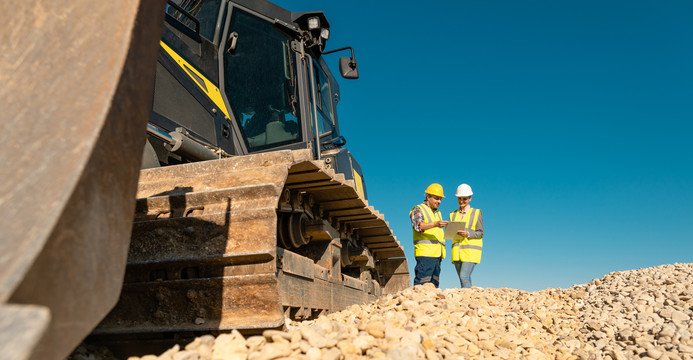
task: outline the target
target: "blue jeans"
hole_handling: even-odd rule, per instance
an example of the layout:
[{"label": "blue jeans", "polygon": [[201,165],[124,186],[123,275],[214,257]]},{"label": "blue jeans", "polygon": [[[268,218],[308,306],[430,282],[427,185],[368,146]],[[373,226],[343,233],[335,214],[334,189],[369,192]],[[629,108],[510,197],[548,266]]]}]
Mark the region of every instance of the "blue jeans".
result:
[{"label": "blue jeans", "polygon": [[439,277],[441,269],[441,262],[442,258],[438,257],[428,257],[420,256],[416,258],[415,274],[414,285],[418,285],[426,283],[433,283],[437,289],[439,285]]},{"label": "blue jeans", "polygon": [[458,273],[460,279],[460,283],[462,288],[468,288],[472,286],[471,275],[476,263],[470,262],[455,262],[454,265]]}]

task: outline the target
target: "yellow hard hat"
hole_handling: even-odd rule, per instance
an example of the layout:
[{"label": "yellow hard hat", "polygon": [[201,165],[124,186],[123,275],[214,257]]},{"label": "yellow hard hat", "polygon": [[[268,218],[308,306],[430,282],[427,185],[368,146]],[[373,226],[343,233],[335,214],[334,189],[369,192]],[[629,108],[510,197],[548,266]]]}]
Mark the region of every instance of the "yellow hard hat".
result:
[{"label": "yellow hard hat", "polygon": [[443,188],[440,184],[436,183],[432,183],[434,184],[429,185],[425,191],[425,193],[436,196],[444,197],[443,192]]}]

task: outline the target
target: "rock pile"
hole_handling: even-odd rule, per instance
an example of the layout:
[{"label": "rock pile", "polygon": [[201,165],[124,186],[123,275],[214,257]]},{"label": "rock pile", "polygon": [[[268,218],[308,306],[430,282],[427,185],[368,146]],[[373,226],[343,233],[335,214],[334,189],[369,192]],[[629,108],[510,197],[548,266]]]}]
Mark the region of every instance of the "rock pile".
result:
[{"label": "rock pile", "polygon": [[158,356],[144,356],[140,360],[295,359],[369,359],[374,358],[405,359],[630,359],[693,360],[693,264],[674,264],[651,268],[612,273],[588,283],[565,289],[548,289],[532,293],[511,289],[436,289],[428,285],[409,288],[399,293],[385,296],[373,303],[353,306],[343,311],[300,323],[289,323],[286,331],[267,330],[262,335],[245,338],[236,332],[217,336],[202,336],[182,349],[177,346]]}]

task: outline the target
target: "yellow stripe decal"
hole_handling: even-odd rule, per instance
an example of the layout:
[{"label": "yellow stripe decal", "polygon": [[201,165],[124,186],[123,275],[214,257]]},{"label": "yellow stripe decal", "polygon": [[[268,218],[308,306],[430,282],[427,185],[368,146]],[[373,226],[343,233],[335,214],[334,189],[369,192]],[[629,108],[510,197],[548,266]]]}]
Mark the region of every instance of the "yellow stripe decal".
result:
[{"label": "yellow stripe decal", "polygon": [[363,199],[364,195],[363,190],[363,182],[361,177],[356,171],[352,169],[352,170],[354,177],[354,182],[356,189],[356,190],[360,195]]},{"label": "yellow stripe decal", "polygon": [[[214,103],[226,116],[227,118],[231,118],[222,97],[219,88],[217,87],[199,72],[191,65],[182,58],[162,41],[159,41],[162,47],[179,65],[193,80],[198,86]],[[199,83],[200,78],[205,83],[203,84]]]}]

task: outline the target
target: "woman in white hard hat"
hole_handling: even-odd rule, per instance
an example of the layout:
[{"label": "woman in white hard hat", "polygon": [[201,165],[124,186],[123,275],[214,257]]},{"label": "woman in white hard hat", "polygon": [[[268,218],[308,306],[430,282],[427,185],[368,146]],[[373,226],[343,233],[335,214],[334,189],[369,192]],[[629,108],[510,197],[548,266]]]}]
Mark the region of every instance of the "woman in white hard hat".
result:
[{"label": "woman in white hard hat", "polygon": [[465,229],[457,231],[457,235],[454,237],[451,254],[452,261],[458,273],[462,289],[472,287],[471,274],[476,264],[480,263],[483,241],[483,223],[481,210],[472,208],[469,206],[473,193],[471,187],[467,184],[460,184],[457,189],[456,194],[460,208],[450,213],[450,222],[465,222]]}]

